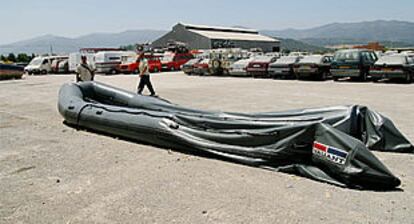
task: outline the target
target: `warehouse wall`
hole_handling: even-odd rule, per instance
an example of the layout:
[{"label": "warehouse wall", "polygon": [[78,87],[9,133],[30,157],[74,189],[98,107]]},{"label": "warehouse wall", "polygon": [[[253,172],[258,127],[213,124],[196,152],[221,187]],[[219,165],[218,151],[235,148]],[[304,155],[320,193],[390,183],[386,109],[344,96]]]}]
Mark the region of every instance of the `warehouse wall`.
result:
[{"label": "warehouse wall", "polygon": [[[231,41],[234,45],[234,47],[239,48],[246,49],[248,50],[252,48],[260,48],[265,52],[281,51],[280,50],[280,43],[278,42],[274,42],[254,41],[245,41],[231,40]],[[212,40],[212,46],[214,46],[214,42],[221,42],[224,40]]]}]

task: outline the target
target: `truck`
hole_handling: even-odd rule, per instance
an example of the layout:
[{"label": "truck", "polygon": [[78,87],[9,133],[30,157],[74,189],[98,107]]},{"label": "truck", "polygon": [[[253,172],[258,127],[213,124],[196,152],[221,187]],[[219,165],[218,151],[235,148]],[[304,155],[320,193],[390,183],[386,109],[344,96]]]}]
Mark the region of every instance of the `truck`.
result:
[{"label": "truck", "polygon": [[68,65],[69,63],[69,72],[76,72],[77,65],[78,66],[81,62],[81,56],[85,56],[87,57],[87,61],[90,66],[94,68],[95,66],[95,53],[82,53],[77,52],[69,54]]},{"label": "truck", "polygon": [[[138,74],[139,72],[139,61],[137,61],[137,55],[132,54],[128,56],[122,56],[121,61],[121,63],[118,70],[122,73],[129,74],[133,73]],[[149,72],[154,73],[161,71],[161,64],[160,57],[154,54],[145,54],[144,57],[148,60]]]},{"label": "truck", "polygon": [[188,62],[190,60],[194,58],[194,57],[190,52],[184,53],[178,53],[166,52],[162,58],[161,60],[162,68],[163,71],[173,71],[180,70],[181,66]]},{"label": "truck", "polygon": [[96,71],[97,73],[110,74],[116,74],[120,73],[119,68],[120,63],[121,65],[121,58],[124,56],[128,55],[135,54],[135,52],[115,51],[102,51],[104,52],[99,52],[95,54],[95,65]]}]

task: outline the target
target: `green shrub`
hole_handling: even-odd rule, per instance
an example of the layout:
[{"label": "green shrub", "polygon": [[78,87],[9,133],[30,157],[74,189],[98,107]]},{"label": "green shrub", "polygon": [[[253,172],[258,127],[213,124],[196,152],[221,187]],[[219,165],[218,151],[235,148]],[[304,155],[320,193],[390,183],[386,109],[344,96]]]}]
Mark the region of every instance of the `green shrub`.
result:
[{"label": "green shrub", "polygon": [[4,80],[17,79],[21,79],[23,75],[22,73],[11,73],[7,74],[0,74],[0,80]]}]

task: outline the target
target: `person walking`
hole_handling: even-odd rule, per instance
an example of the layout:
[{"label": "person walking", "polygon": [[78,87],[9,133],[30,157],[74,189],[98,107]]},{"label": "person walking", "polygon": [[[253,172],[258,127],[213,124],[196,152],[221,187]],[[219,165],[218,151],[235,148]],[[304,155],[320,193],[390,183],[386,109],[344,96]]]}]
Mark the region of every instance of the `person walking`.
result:
[{"label": "person walking", "polygon": [[93,81],[94,79],[94,70],[88,65],[87,61],[87,57],[83,55],[82,57],[81,55],[81,63],[77,66],[76,73],[76,82],[89,81]]},{"label": "person walking", "polygon": [[150,80],[150,75],[148,61],[144,56],[144,51],[140,51],[139,53],[138,60],[137,58],[139,65],[139,73],[140,79],[137,93],[141,95],[143,90],[146,85],[151,94],[150,96],[157,97],[156,93],[155,93],[154,89]]}]

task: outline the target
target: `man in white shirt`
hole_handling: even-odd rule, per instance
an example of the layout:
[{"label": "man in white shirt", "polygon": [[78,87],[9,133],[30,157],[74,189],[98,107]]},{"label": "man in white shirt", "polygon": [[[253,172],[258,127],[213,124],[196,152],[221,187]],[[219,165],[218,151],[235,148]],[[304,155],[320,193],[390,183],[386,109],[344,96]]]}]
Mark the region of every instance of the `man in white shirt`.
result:
[{"label": "man in white shirt", "polygon": [[154,96],[155,97],[157,96],[153,88],[152,84],[150,80],[150,75],[148,61],[144,56],[144,51],[140,51],[139,54],[137,61],[139,63],[139,67],[140,81],[138,86],[138,90],[137,92],[138,94],[142,94],[142,91],[146,85],[151,94],[150,96]]},{"label": "man in white shirt", "polygon": [[87,81],[93,81],[94,79],[94,72],[92,68],[88,65],[86,56],[81,56],[81,63],[77,66],[76,73],[76,82]]}]

